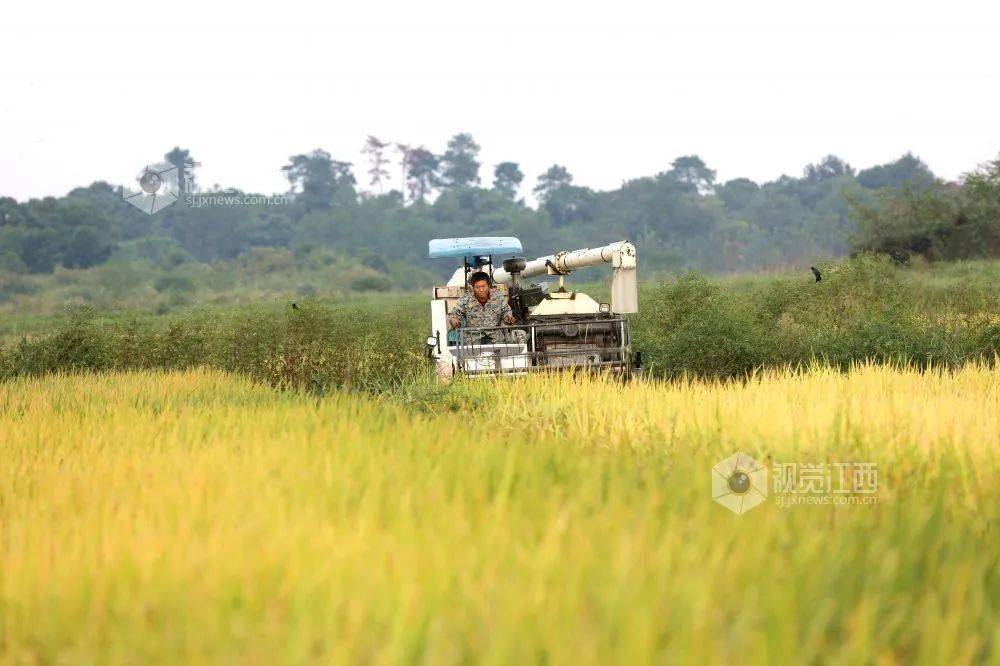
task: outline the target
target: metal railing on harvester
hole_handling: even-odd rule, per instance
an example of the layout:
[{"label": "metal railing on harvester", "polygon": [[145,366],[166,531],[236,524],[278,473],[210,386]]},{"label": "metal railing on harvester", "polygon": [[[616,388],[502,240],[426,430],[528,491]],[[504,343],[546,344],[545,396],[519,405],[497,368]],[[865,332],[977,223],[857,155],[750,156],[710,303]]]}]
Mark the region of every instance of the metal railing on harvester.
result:
[{"label": "metal railing on harvester", "polygon": [[[609,317],[602,320],[546,322],[535,322],[517,325],[490,327],[462,327],[455,330],[457,339],[455,345],[449,345],[449,350],[456,360],[456,371],[465,374],[516,374],[573,369],[599,371],[628,371],[632,364],[631,336],[628,321],[623,317]],[[561,334],[557,339],[566,342],[555,342],[550,333]]]}]

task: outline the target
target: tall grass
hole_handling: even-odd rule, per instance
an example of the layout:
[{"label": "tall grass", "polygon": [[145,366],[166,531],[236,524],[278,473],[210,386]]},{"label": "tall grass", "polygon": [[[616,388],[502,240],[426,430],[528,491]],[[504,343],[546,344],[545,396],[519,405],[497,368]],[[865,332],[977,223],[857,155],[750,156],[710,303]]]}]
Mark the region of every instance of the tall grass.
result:
[{"label": "tall grass", "polygon": [[[804,375],[767,370],[744,382],[685,380],[625,385],[582,377],[529,378],[519,382],[467,382],[414,395],[422,411],[391,401],[338,391],[321,400],[300,391],[274,392],[251,380],[207,370],[20,378],[0,385],[0,661],[33,663],[254,662],[516,662],[592,663],[707,662],[971,663],[1000,660],[1000,370],[973,363],[955,371],[861,365],[847,372],[816,366]],[[772,500],[740,517],[711,502],[710,466],[739,449],[766,461],[872,461],[880,466],[877,505],[779,508]]]}]

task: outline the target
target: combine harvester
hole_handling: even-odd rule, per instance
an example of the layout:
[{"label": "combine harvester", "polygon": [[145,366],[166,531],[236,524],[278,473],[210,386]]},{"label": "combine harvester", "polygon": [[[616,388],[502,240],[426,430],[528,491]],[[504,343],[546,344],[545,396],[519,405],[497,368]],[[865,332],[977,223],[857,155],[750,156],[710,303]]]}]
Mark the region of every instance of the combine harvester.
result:
[{"label": "combine harvester", "polygon": [[[520,241],[512,237],[477,237],[430,240],[429,258],[461,258],[462,266],[456,270],[446,285],[433,287],[431,306],[431,334],[427,341],[427,356],[436,363],[439,378],[446,381],[456,375],[476,376],[521,375],[533,372],[574,369],[609,372],[628,378],[641,366],[641,354],[632,350],[630,323],[626,316],[638,312],[636,250],[630,242],[622,241],[601,247],[562,252],[528,261],[518,255],[523,251]],[[488,328],[460,327],[449,331],[448,315],[469,288],[468,281],[472,273],[487,272],[498,294],[507,298],[516,321],[513,325]],[[576,269],[610,263],[613,274],[611,303],[599,303],[586,294],[565,289],[564,278]],[[542,275],[558,276],[558,289],[550,292],[547,284],[522,284],[520,280]],[[493,263],[505,255],[510,256],[497,268]]]}]

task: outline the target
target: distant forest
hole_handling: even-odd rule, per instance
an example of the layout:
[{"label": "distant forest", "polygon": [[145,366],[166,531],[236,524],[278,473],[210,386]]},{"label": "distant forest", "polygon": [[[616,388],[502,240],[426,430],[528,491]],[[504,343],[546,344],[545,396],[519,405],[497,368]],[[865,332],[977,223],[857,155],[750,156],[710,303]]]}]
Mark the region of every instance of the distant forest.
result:
[{"label": "distant forest", "polygon": [[[121,187],[99,181],[58,198],[50,197],[22,202],[0,197],[0,274],[49,273],[57,267],[86,268],[113,259],[145,259],[155,264],[230,261],[255,248],[285,248],[300,256],[314,248],[332,248],[379,272],[403,261],[426,265],[426,245],[429,238],[474,235],[511,235],[519,237],[530,255],[629,238],[638,245],[645,269],[726,272],[806,265],[822,257],[847,255],[862,250],[881,251],[904,263],[916,254],[929,260],[1000,256],[1000,159],[978,167],[957,183],[942,182],[919,158],[909,153],[890,163],[858,171],[833,155],[805,167],[801,175],[759,184],[743,177],[719,183],[713,170],[696,155],[678,157],[661,173],[628,181],[616,189],[601,192],[576,183],[568,167],[554,163],[531,185],[538,207],[529,206],[516,194],[528,185],[517,162],[501,162],[485,173],[474,137],[460,132],[439,153],[369,137],[364,147],[368,163],[356,165],[336,159],[323,150],[292,156],[282,168],[290,184],[285,202],[240,205],[217,201],[250,193],[198,187],[198,163],[187,149],[175,148],[164,157],[182,172],[180,201],[150,216],[124,202]],[[402,175],[407,191],[387,190],[390,174]],[[199,196],[215,203],[188,205],[189,196]]]}]

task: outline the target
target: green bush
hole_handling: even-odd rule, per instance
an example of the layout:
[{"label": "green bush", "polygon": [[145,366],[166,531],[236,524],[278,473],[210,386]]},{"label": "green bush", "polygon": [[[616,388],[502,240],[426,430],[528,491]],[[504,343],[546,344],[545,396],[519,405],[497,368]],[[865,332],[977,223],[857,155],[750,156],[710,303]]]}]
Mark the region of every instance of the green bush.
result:
[{"label": "green bush", "polygon": [[154,284],[154,288],[159,292],[172,292],[189,293],[195,291],[196,287],[194,281],[189,277],[181,275],[166,275],[157,279]]},{"label": "green bush", "polygon": [[24,295],[29,295],[37,293],[38,289],[28,278],[9,274],[0,274],[0,302],[8,300],[13,296]]},{"label": "green bush", "polygon": [[[635,335],[655,375],[674,376],[685,373],[726,377],[741,375],[766,366],[807,363],[815,358],[843,368],[862,360],[927,364],[957,364],[976,357],[991,360],[997,348],[988,310],[975,310],[981,316],[971,324],[951,326],[936,316],[937,310],[925,303],[926,293],[918,293],[915,283],[886,257],[864,256],[822,266],[823,280],[779,278],[738,291],[726,290],[695,274],[666,282],[645,293]],[[950,300],[960,304],[967,300],[979,306],[990,306],[980,295],[967,293],[978,288],[964,286],[951,289]]]},{"label": "green bush", "polygon": [[8,354],[7,371],[14,375],[33,375],[56,372],[93,371],[109,370],[115,367],[114,340],[109,331],[98,325],[94,311],[88,307],[78,307],[69,311],[67,315],[56,320],[51,333],[43,338],[31,341],[24,339]]},{"label": "green bush", "polygon": [[392,287],[392,281],[387,277],[380,275],[364,275],[353,280],[350,285],[353,290],[363,292],[384,292],[389,291]]},{"label": "green bush", "polygon": [[346,386],[376,392],[400,385],[427,369],[420,347],[425,323],[406,307],[374,309],[335,309],[309,301],[276,314],[258,308],[221,317],[210,313],[191,313],[154,323],[127,318],[104,322],[91,308],[78,308],[55,320],[51,333],[34,339],[25,339],[0,353],[0,378],[56,372],[95,371],[155,368],[181,368],[205,365],[245,374],[277,387],[300,388],[323,392],[334,387]]},{"label": "green bush", "polygon": [[419,351],[424,323],[403,309],[333,309],[308,301],[294,310],[288,309],[279,317],[256,311],[238,316],[222,335],[216,364],[225,369],[245,373],[277,386],[305,388],[323,391],[336,386],[351,386],[367,390],[380,390],[400,384],[420,373],[427,366]]},{"label": "green bush", "polygon": [[743,298],[723,291],[698,274],[691,274],[653,290],[644,301],[642,314],[635,334],[654,374],[673,375],[684,373],[726,377],[742,374],[775,361],[774,335],[766,320]]},{"label": "green bush", "polygon": [[28,267],[20,258],[17,254],[9,250],[0,254],[0,273],[25,274],[30,272]]}]

